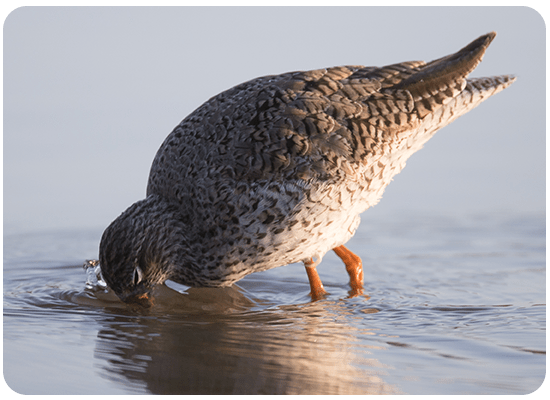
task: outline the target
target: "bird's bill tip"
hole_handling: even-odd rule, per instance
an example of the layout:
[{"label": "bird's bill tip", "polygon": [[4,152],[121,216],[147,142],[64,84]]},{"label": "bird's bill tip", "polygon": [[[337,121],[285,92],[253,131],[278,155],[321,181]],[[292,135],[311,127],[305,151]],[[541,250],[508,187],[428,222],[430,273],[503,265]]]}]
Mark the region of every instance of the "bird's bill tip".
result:
[{"label": "bird's bill tip", "polygon": [[150,293],[146,292],[142,292],[142,293],[131,294],[123,298],[120,298],[126,303],[132,305],[137,305],[146,308],[150,308],[153,304],[153,299]]}]

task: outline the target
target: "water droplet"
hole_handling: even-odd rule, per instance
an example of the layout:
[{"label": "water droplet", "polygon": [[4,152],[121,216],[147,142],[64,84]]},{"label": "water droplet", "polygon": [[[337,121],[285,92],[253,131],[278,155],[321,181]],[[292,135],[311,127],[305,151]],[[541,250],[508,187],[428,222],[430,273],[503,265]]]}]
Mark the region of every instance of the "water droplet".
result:
[{"label": "water droplet", "polygon": [[103,290],[107,288],[107,285],[102,276],[101,269],[100,265],[98,260],[93,259],[91,260],[86,260],[83,267],[86,272],[86,280],[85,287],[88,289]]}]

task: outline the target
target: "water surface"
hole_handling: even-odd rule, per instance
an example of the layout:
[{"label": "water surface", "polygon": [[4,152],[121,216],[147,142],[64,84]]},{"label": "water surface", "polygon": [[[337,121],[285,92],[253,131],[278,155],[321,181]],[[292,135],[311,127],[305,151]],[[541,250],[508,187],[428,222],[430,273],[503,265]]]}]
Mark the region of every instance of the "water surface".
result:
[{"label": "water surface", "polygon": [[410,215],[376,220],[365,216],[357,234],[347,245],[364,259],[366,296],[348,298],[347,274],[339,259],[329,252],[318,269],[329,295],[323,300],[311,302],[305,269],[297,264],[251,275],[228,289],[193,289],[172,283],[155,289],[155,306],[147,311],[123,305],[109,290],[85,287],[86,275],[82,265],[85,259],[96,258],[101,230],[55,231],[4,236],[4,379],[13,390],[27,394],[510,394],[526,394],[538,389],[545,377],[545,215],[494,215],[459,218]]}]

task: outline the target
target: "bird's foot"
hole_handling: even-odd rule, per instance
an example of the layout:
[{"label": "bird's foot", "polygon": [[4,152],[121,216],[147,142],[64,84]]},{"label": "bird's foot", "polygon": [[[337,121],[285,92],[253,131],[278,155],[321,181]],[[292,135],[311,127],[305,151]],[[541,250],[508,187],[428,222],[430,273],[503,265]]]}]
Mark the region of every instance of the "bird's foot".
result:
[{"label": "bird's foot", "polygon": [[348,291],[348,296],[345,298],[349,298],[348,299],[357,297],[361,296],[365,296],[367,299],[371,297],[369,296],[364,294],[364,290],[361,286],[361,288],[352,289]]},{"label": "bird's foot", "polygon": [[321,286],[322,287],[318,288],[313,289],[312,287],[311,293],[310,291],[309,296],[311,296],[313,302],[314,301],[320,300],[323,299],[327,294],[328,296],[328,292]]}]

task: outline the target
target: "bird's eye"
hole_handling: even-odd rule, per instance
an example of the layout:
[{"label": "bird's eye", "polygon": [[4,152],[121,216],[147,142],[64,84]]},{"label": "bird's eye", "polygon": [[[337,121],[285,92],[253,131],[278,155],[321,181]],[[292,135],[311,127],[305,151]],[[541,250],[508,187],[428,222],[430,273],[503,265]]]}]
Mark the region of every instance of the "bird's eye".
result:
[{"label": "bird's eye", "polygon": [[143,273],[141,269],[142,268],[136,267],[134,271],[133,278],[133,284],[136,285],[141,281],[143,277]]}]

